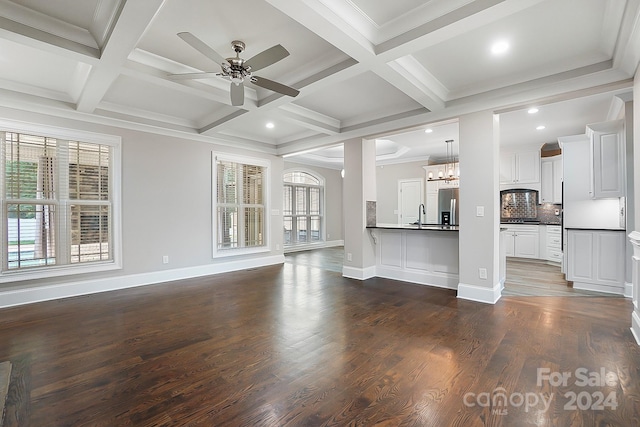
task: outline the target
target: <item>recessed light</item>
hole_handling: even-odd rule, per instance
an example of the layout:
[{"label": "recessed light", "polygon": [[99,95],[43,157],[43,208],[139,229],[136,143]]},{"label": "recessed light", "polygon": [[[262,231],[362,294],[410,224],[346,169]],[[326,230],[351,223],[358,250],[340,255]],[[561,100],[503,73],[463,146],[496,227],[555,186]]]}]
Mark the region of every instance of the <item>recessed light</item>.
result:
[{"label": "recessed light", "polygon": [[491,52],[496,55],[502,54],[506,52],[509,48],[509,46],[508,42],[504,41],[498,41],[493,44],[491,48]]},{"label": "recessed light", "polygon": [[270,129],[274,128],[275,125],[273,124],[275,123],[269,122],[267,124],[266,122],[266,127]]},{"label": "recessed light", "polygon": [[540,110],[537,108],[533,107],[534,108],[530,108],[528,111],[529,114],[534,114],[538,112]]},{"label": "recessed light", "polygon": [[425,133],[432,133],[433,131],[433,129],[429,128],[427,129],[425,129]]},{"label": "recessed light", "polygon": [[541,130],[545,129],[545,126],[544,125],[540,125],[536,127],[537,130]]}]

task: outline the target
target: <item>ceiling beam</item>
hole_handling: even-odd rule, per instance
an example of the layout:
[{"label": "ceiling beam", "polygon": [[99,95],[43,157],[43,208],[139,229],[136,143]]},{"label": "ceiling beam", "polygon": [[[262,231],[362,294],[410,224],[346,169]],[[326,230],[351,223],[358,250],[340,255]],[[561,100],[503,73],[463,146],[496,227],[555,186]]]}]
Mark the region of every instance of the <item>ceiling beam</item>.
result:
[{"label": "ceiling beam", "polygon": [[335,119],[296,105],[294,104],[287,104],[280,106],[278,111],[279,115],[286,120],[311,130],[330,135],[334,135],[340,133],[340,121]]},{"label": "ceiling beam", "polygon": [[119,68],[125,63],[130,52],[135,48],[143,34],[163,4],[165,0],[127,0],[122,9],[101,53],[100,60],[92,70],[77,103],[77,110],[83,112],[91,112],[95,110],[109,88],[119,75]]}]

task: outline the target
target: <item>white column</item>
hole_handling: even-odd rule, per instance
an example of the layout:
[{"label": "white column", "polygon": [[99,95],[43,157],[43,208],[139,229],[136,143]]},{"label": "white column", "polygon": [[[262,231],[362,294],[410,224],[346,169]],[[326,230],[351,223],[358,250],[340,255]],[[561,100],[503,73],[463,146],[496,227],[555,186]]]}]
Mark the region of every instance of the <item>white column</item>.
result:
[{"label": "white column", "polygon": [[[638,301],[640,292],[640,232],[634,230],[629,235],[630,241],[633,248],[633,255],[631,259],[632,265],[632,291],[633,309],[631,321],[631,330],[638,344],[640,344],[640,310]],[[638,193],[640,190],[640,150],[635,150],[633,154],[634,159],[633,163],[634,175],[634,214],[635,224],[640,224],[640,196]],[[633,115],[633,135],[634,145],[640,144],[640,108],[634,108]],[[634,83],[633,94],[634,99],[640,99],[640,73],[636,72]]]},{"label": "white column", "polygon": [[376,276],[375,257],[375,248],[373,239],[366,228],[366,201],[376,201],[375,140],[352,139],[344,142],[344,167],[345,173],[343,185],[343,191],[344,243],[343,276],[363,280]]},{"label": "white column", "polygon": [[489,111],[461,116],[459,121],[460,195],[460,221],[459,246],[460,282],[458,286],[458,298],[493,304],[501,297],[500,269],[499,206],[499,117]]}]

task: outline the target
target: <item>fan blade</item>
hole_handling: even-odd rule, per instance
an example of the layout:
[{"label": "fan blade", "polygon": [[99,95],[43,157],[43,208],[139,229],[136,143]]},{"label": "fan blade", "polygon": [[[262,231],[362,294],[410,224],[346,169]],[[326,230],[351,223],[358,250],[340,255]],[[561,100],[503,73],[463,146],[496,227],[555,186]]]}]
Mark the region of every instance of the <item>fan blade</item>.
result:
[{"label": "fan blade", "polygon": [[279,93],[293,97],[297,96],[299,94],[299,90],[293,88],[277,82],[262,77],[252,76],[251,82],[256,85]]},{"label": "fan blade", "polygon": [[244,102],[244,87],[243,83],[236,85],[235,83],[231,83],[230,93],[232,106],[242,106]]},{"label": "fan blade", "polygon": [[221,64],[228,61],[224,58],[201,40],[192,34],[188,32],[181,32],[177,34],[177,35],[192,47],[217,64]]},{"label": "fan blade", "polygon": [[199,79],[217,77],[221,75],[220,73],[208,72],[198,72],[196,73],[173,74],[169,74],[168,77],[173,80],[178,80]]},{"label": "fan blade", "polygon": [[289,52],[282,46],[278,44],[254,56],[245,62],[244,64],[251,67],[251,72],[254,72],[271,65],[289,56]]}]

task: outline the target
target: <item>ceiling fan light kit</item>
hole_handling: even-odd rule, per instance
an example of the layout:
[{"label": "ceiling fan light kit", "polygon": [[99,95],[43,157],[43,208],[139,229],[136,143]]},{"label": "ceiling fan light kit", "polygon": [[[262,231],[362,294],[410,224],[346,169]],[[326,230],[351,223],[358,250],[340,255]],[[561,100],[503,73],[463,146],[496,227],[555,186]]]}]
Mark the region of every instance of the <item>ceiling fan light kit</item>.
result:
[{"label": "ceiling fan light kit", "polygon": [[244,42],[237,40],[231,42],[232,49],[236,52],[236,57],[224,58],[204,42],[189,32],[182,32],[177,35],[195,49],[205,56],[221,66],[221,73],[207,72],[176,74],[169,75],[173,80],[194,79],[201,79],[213,77],[221,77],[231,81],[230,90],[231,106],[242,106],[244,102],[244,82],[247,81],[257,86],[289,96],[294,97],[299,94],[299,90],[283,84],[261,77],[253,75],[251,71],[256,71],[269,66],[289,56],[289,52],[285,48],[278,44],[256,55],[248,60],[239,57],[246,47]]}]

